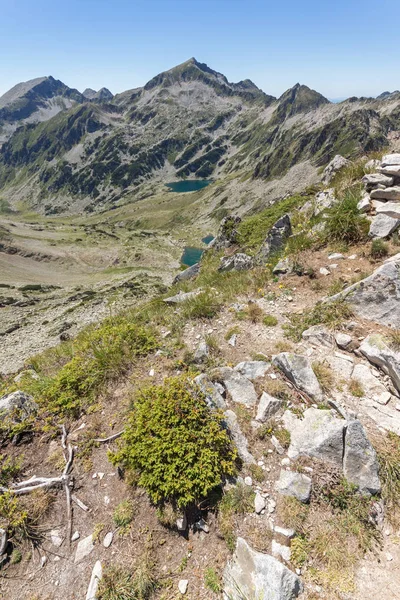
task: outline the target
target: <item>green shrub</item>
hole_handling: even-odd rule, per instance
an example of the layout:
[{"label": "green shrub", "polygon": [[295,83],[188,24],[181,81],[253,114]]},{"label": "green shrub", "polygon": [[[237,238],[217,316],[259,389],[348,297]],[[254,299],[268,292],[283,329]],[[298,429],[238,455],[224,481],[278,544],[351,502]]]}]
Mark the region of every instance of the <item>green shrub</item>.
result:
[{"label": "green shrub", "polygon": [[206,569],[204,576],[204,583],[212,592],[216,593],[220,593],[222,590],[221,579],[217,572],[212,566]]},{"label": "green shrub", "polygon": [[234,474],[237,454],[226,431],[222,425],[222,415],[211,410],[205,401],[205,397],[192,383],[187,377],[181,376],[166,380],[163,386],[152,386],[139,392],[128,421],[128,425],[123,436],[120,450],[110,457],[114,464],[120,463],[128,469],[139,471],[138,484],[147,490],[153,502],[158,503],[170,502],[181,508],[206,497],[212,489],[219,485],[225,476]]},{"label": "green shrub", "polygon": [[332,208],[327,211],[327,218],[325,222],[324,234],[325,240],[329,243],[335,243],[339,242],[351,244],[357,243],[365,240],[369,230],[369,222],[360,212],[357,207],[358,201],[358,196],[350,190],[346,192],[341,200],[334,204]]},{"label": "green shrub", "polygon": [[385,257],[388,255],[389,251],[388,245],[381,239],[374,239],[372,242],[370,251],[370,255],[373,259],[377,259]]},{"label": "green shrub", "polygon": [[276,326],[278,322],[277,318],[272,315],[271,315],[267,314],[269,315],[265,315],[262,321],[265,326],[270,327]]}]

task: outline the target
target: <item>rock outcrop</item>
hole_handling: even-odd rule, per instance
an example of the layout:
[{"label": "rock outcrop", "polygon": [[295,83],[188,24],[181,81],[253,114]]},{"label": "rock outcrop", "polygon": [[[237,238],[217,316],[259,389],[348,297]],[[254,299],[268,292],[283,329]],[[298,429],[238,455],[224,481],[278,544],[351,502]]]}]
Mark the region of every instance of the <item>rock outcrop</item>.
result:
[{"label": "rock outcrop", "polygon": [[336,155],[323,171],[322,182],[327,185],[333,178],[339,170],[351,163],[350,161],[340,155]]},{"label": "rock outcrop", "polygon": [[268,233],[255,258],[255,262],[258,264],[266,264],[272,256],[276,255],[283,250],[288,239],[292,233],[291,223],[289,215],[286,214],[276,222]]},{"label": "rock outcrop", "polygon": [[223,257],[221,258],[220,265],[218,269],[221,272],[226,272],[234,270],[238,271],[247,270],[251,269],[254,265],[253,258],[248,255],[244,253],[238,253],[231,256]]},{"label": "rock outcrop", "polygon": [[322,400],[323,394],[321,387],[315,374],[308,360],[305,356],[294,354],[287,352],[283,352],[273,357],[273,364],[284,373],[289,380],[301,391],[305,393],[310,398],[314,400]]}]

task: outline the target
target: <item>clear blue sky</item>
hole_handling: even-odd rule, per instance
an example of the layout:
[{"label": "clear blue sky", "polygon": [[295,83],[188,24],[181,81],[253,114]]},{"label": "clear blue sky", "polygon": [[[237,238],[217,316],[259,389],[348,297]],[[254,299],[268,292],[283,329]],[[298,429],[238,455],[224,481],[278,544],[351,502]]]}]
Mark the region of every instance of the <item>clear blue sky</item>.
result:
[{"label": "clear blue sky", "polygon": [[192,56],[223,73],[232,81],[250,78],[267,93],[278,95],[297,82],[305,83],[330,98],[377,94],[383,91],[400,89],[400,0],[228,0],[0,0],[0,95],[18,82],[44,75],[51,75],[78,89],[107,87],[114,93],[142,85],[156,74],[186,60]]}]

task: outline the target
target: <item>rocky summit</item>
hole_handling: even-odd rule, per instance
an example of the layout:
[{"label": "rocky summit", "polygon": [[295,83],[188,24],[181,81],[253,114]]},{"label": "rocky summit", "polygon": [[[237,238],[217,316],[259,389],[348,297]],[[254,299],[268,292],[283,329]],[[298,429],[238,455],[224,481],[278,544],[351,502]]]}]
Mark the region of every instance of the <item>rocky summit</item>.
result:
[{"label": "rocky summit", "polygon": [[399,598],[400,442],[400,93],[396,92],[334,103],[301,83],[275,98],[247,79],[236,83],[193,57],[136,88],[115,95],[104,87],[79,91],[48,75],[17,85],[0,98],[0,598],[34,600],[171,600],[175,598],[241,600],[358,600]]}]

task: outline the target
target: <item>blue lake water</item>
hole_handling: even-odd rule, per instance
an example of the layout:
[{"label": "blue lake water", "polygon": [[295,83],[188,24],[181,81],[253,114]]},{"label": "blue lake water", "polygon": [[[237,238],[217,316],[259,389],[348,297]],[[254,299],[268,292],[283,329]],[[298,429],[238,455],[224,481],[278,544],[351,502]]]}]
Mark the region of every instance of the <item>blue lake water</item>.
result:
[{"label": "blue lake water", "polygon": [[207,245],[214,239],[214,236],[210,234],[211,235],[208,235],[203,238],[202,237],[202,242]]},{"label": "blue lake water", "polygon": [[[204,251],[204,248],[193,247],[185,246],[181,259],[181,263],[189,267],[199,262]],[[210,234],[202,238],[202,242],[207,245],[214,239],[214,236]]]},{"label": "blue lake water", "polygon": [[166,187],[170,188],[173,191],[178,193],[189,192],[197,191],[202,189],[209,185],[212,182],[208,180],[181,180],[183,181],[178,181],[166,184]]}]

